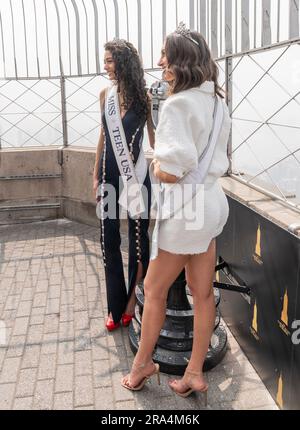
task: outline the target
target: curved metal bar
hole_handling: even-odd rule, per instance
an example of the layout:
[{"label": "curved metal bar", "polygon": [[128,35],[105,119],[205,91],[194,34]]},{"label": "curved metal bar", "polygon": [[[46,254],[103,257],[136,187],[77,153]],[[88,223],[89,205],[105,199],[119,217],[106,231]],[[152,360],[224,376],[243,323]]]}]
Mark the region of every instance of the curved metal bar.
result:
[{"label": "curved metal bar", "polygon": [[250,49],[249,28],[249,4],[248,0],[242,0],[241,5],[241,46],[243,51]]},{"label": "curved metal bar", "polygon": [[81,76],[82,74],[81,54],[80,37],[80,23],[78,7],[75,0],[71,0],[75,14],[76,24],[76,35],[77,55],[77,65],[78,75]]},{"label": "curved metal bar", "polygon": [[37,25],[37,21],[36,4],[36,0],[34,0],[34,4],[33,2],[34,8],[34,17],[35,29],[35,33],[36,51],[36,58],[37,64],[38,76],[40,79],[40,67],[38,51],[38,40]]},{"label": "curved metal bar", "polygon": [[222,55],[223,49],[223,4],[222,0],[220,2],[220,40],[219,38],[220,44],[219,42],[220,50],[220,55]]},{"label": "curved metal bar", "polygon": [[15,40],[14,23],[13,10],[11,0],[10,1],[11,16],[12,24],[12,36],[13,44],[14,58],[15,72],[16,78],[18,77],[17,66],[16,57]]},{"label": "curved metal bar", "polygon": [[[204,37],[206,39],[206,1],[200,0],[200,32]],[[176,6],[177,4],[177,0],[176,1]],[[177,21],[179,20],[176,17]],[[227,9],[226,10],[227,12]]]},{"label": "curved metal bar", "polygon": [[128,11],[128,7],[127,0],[125,0],[126,10],[126,16],[127,32],[127,40],[129,40],[129,24]]},{"label": "curved metal bar", "polygon": [[[163,41],[165,40],[166,36],[166,0],[162,0],[162,37]],[[177,0],[176,2],[176,8],[177,6]]]},{"label": "curved metal bar", "polygon": [[101,72],[100,64],[99,51],[99,29],[98,14],[98,10],[97,5],[95,0],[92,0],[93,10],[94,8],[95,27],[95,52],[96,64],[96,68],[97,74],[100,74]]},{"label": "curved metal bar", "polygon": [[206,0],[206,21],[207,19],[206,27],[207,31],[206,38],[208,44],[210,47],[210,33],[211,29],[210,22],[210,0]]},{"label": "curved metal bar", "polygon": [[84,8],[86,20],[86,30],[87,36],[86,34],[87,40],[87,45],[86,49],[87,53],[87,63],[88,75],[89,73],[89,40],[88,23],[88,19],[86,7],[85,2],[86,1],[82,0],[82,3]]},{"label": "curved metal bar", "polygon": [[289,2],[289,39],[300,36],[299,35],[299,0],[294,0]]},{"label": "curved metal bar", "polygon": [[116,38],[119,38],[119,16],[118,1],[116,0],[114,0],[115,17],[115,32]]},{"label": "curved metal bar", "polygon": [[3,29],[2,20],[1,9],[0,12],[0,26],[1,32],[2,48],[3,64],[4,72],[4,76],[6,79],[6,73],[5,56],[4,44],[3,33]]},{"label": "curved metal bar", "polygon": [[[12,76],[7,76],[5,79],[8,81],[14,81],[22,79],[22,80],[26,81],[37,80],[37,77],[24,77],[16,79],[16,77],[15,76],[11,77]],[[61,78],[61,75],[59,74],[55,75],[49,76],[42,76],[38,79],[41,80],[56,80]],[[106,79],[105,72],[102,72],[98,75],[94,73],[88,74],[84,74],[84,73],[79,77],[85,77],[89,78],[90,77],[101,76],[105,79]],[[64,77],[67,78],[78,78],[78,75],[76,74],[71,75],[69,74],[65,74]]]},{"label": "curved metal bar", "polygon": [[189,0],[189,26],[191,30],[194,30],[195,28],[194,11],[194,0]]},{"label": "curved metal bar", "polygon": [[279,42],[280,38],[280,15],[281,5],[280,0],[277,0],[277,42]]},{"label": "curved metal bar", "polygon": [[71,43],[70,26],[70,21],[68,9],[65,3],[65,0],[63,0],[63,2],[66,12],[67,16],[68,28],[68,33],[69,51],[69,56],[70,76],[72,73],[72,67],[71,50]]},{"label": "curved metal bar", "polygon": [[[130,17],[130,4],[128,0],[109,0],[103,0],[103,7],[99,0],[62,0],[63,6],[57,0],[57,6],[60,13],[62,45],[62,52],[65,72],[68,71],[67,61],[70,61],[70,76],[75,74],[78,68],[82,77],[81,63],[83,58],[87,59],[88,67],[88,74],[95,72],[99,74],[101,69],[98,57],[98,52],[100,40],[99,31],[97,33],[97,25],[99,20],[100,32],[101,33],[100,19],[103,17],[103,28],[105,24],[106,40],[108,39],[110,32],[111,22],[107,22],[110,16],[108,6],[114,5],[115,17],[116,36],[118,37],[122,29],[123,21],[127,28],[127,39],[129,39],[130,33],[130,26],[136,19],[142,15],[144,4],[141,0],[137,0],[138,15]],[[27,32],[27,28],[30,24],[30,17],[26,13],[27,2],[23,0],[19,0],[19,9],[16,9],[17,4],[12,0],[6,0],[8,10],[2,11],[2,25],[4,52],[4,58],[6,62],[6,72],[5,76],[8,80],[7,74],[14,75],[18,77],[20,65],[18,54],[24,50],[26,56],[26,67],[24,60],[24,70],[26,68],[26,74],[24,71],[24,79],[31,78],[30,71],[32,60],[36,63],[38,72],[34,74],[39,77],[45,68],[50,72],[44,72],[50,77],[53,68],[52,61],[52,57],[51,38],[52,34],[51,21],[53,13],[51,0],[45,0],[41,5],[35,0],[31,0],[34,7],[34,20],[33,25],[36,30],[35,38],[36,54],[30,47],[31,33]],[[280,0],[270,2],[270,0],[264,0],[260,2],[264,7],[263,11],[267,11],[269,16],[269,8],[265,6],[271,3],[274,12],[278,16],[272,15],[272,20],[268,19],[272,25],[272,34],[274,34],[274,39],[279,43],[281,32],[281,27],[288,25],[289,21],[293,24],[291,30],[291,34],[298,34],[298,14],[293,12],[298,10],[298,4],[299,0],[290,0],[291,2],[288,15],[284,17],[285,23],[281,22],[282,18],[280,15],[282,7]],[[191,24],[198,28],[200,23],[200,32],[205,26],[206,34],[209,44],[212,44],[211,26],[207,27],[213,17],[211,13],[211,6],[216,0],[189,0]],[[240,9],[240,4],[237,0],[233,1],[218,0],[218,28],[224,32],[224,24],[226,34],[232,30],[228,28],[228,21],[222,19],[224,15],[228,14],[227,8],[237,5],[234,16],[230,22],[234,28],[237,21],[236,31],[237,36],[233,43],[239,48],[241,36],[242,36],[239,25],[241,16]],[[156,60],[152,58],[155,53],[155,31],[153,27],[155,24],[155,10],[158,6],[162,8],[157,12],[162,13],[162,33],[164,38],[166,34],[166,18],[168,2],[164,0],[157,2],[150,0],[151,16],[152,25],[149,33],[151,48],[151,65]],[[253,5],[251,9],[251,20],[253,20],[251,31],[251,47],[258,45],[259,39],[257,24],[263,17],[257,0],[253,0]],[[90,62],[92,53],[88,48],[88,42],[91,37],[99,40],[95,50],[96,52],[96,71]],[[24,47],[18,43],[18,27],[17,14],[22,15],[21,6],[23,11],[21,27],[24,28]],[[87,43],[82,45],[79,43],[80,33],[81,19],[85,20],[87,37]],[[138,25],[139,51],[143,48],[144,27],[140,21]],[[72,42],[72,32],[76,32],[77,42],[77,60],[73,57]],[[180,15],[180,11],[178,0],[175,0],[171,6],[174,10],[174,20],[176,15],[176,25]],[[63,39],[66,30],[68,32],[69,42],[69,54],[65,54],[63,49],[68,43]],[[9,51],[6,46],[6,27],[7,25],[10,36],[11,49]],[[74,8],[76,19],[76,25],[72,26],[70,7]],[[92,18],[89,14],[94,12],[88,8],[91,5],[87,2],[92,2],[94,10],[95,24],[91,22]],[[218,37],[221,51],[227,51],[227,43],[224,47],[224,41]],[[65,21],[64,10],[60,8],[65,6],[68,22],[68,31],[64,28]],[[124,9],[124,16],[126,12],[126,17],[121,16],[120,1],[125,2]],[[194,10],[198,17],[192,17],[192,5],[195,5]],[[8,72],[8,67],[14,63],[14,68],[13,72]],[[73,74],[71,71],[75,61],[78,63]],[[235,56],[245,54],[244,49],[243,52],[236,52]],[[275,44],[261,46],[267,49],[271,46],[275,46]],[[80,8],[79,1],[81,1],[84,11]],[[82,51],[87,44],[87,53]],[[95,30],[95,37],[91,32]],[[203,16],[203,10],[207,11]],[[267,31],[269,38],[269,28]],[[244,36],[250,36],[245,33]],[[267,44],[268,38],[265,41]]]},{"label": "curved metal bar", "polygon": [[141,0],[137,0],[138,14],[137,18],[138,20],[138,49],[139,53],[141,56],[142,58],[142,22],[141,5]]},{"label": "curved metal bar", "polygon": [[257,16],[257,0],[254,0],[254,48],[258,47],[257,46],[257,18],[256,20]]},{"label": "curved metal bar", "polygon": [[238,52],[237,46],[238,36],[238,21],[237,6],[238,2],[239,1],[235,0],[235,52]]},{"label": "curved metal bar", "polygon": [[292,45],[299,44],[300,42],[300,37],[297,38],[289,40],[288,40],[257,48],[250,49],[249,51],[242,52],[224,55],[216,59],[215,61],[221,61],[226,59],[227,58],[233,58],[231,59],[237,58],[241,58],[245,56],[246,55],[250,55],[271,50],[271,49],[275,49],[287,46],[288,45]]},{"label": "curved metal bar", "polygon": [[229,54],[230,56],[232,53],[233,48],[232,31],[232,4],[230,1],[230,3],[226,5],[225,10],[225,55]]},{"label": "curved metal bar", "polygon": [[216,58],[218,57],[218,5],[217,0],[211,0],[211,49],[213,57]]},{"label": "curved metal bar", "polygon": [[153,7],[152,0],[150,0],[150,20],[151,36],[151,67],[153,67]]},{"label": "curved metal bar", "polygon": [[105,22],[106,38],[106,43],[108,40],[108,32],[107,17],[107,12],[105,0],[101,0],[103,1],[104,10],[105,14]]},{"label": "curved metal bar", "polygon": [[271,17],[270,19],[271,13],[271,1],[269,0],[262,0],[262,22],[261,39],[261,43],[263,46],[271,44]]},{"label": "curved metal bar", "polygon": [[28,54],[27,43],[26,26],[25,12],[24,7],[24,0],[22,0],[22,7],[23,17],[24,35],[25,49],[26,65],[27,77],[29,76],[28,69]]},{"label": "curved metal bar", "polygon": [[58,31],[59,47],[59,56],[60,72],[62,77],[64,74],[63,69],[63,65],[61,53],[62,52],[61,47],[61,31],[60,16],[57,4],[57,0],[54,0],[54,4],[57,16]]},{"label": "curved metal bar", "polygon": [[46,18],[46,35],[47,45],[48,61],[49,72],[49,76],[51,76],[50,59],[49,44],[48,27],[48,23],[47,10],[46,1],[44,0],[45,20]]}]

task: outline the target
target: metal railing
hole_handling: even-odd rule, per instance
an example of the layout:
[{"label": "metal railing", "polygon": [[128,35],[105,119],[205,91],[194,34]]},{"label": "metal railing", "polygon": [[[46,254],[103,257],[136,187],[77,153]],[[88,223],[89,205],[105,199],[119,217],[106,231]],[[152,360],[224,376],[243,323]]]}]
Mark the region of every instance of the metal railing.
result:
[{"label": "metal railing", "polygon": [[[300,60],[300,37],[292,40],[269,46],[258,48],[239,54],[229,54],[218,60],[219,67],[225,77],[224,86],[228,92],[227,97],[232,120],[232,128],[229,151],[230,163],[229,174],[241,182],[295,209],[300,212]],[[249,73],[247,79],[241,78]]]},{"label": "metal railing", "polygon": [[299,37],[299,0],[76,0],[0,0],[0,78],[11,79],[29,78],[33,79],[98,75],[103,71],[102,63],[103,43],[114,37],[122,37],[133,42],[137,47],[144,60],[145,68],[153,69],[165,36],[175,28],[182,19],[191,28],[201,32],[210,44],[214,57],[221,57],[227,54],[238,53]]},{"label": "metal railing", "polygon": [[165,35],[174,29],[181,19],[204,34],[219,65],[221,83],[226,90],[226,95],[233,122],[229,154],[231,162],[229,173],[237,179],[299,210],[300,194],[300,131],[299,90],[300,86],[299,23],[299,0],[101,0],[0,0],[0,148],[48,145],[59,146],[75,145],[96,147],[100,122],[98,93],[107,83],[102,66],[103,44],[114,37],[122,37],[130,40],[137,46],[144,62],[147,81],[149,85],[161,75],[155,66]]}]

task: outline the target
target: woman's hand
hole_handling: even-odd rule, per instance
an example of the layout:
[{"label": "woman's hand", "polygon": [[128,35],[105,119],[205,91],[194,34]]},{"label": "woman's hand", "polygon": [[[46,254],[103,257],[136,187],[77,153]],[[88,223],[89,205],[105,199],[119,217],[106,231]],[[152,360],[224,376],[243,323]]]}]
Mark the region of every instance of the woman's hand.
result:
[{"label": "woman's hand", "polygon": [[158,178],[159,180],[160,167],[160,163],[157,159],[153,159],[152,164],[153,162],[153,172],[154,176]]},{"label": "woman's hand", "polygon": [[155,141],[155,135],[152,121],[151,110],[151,103],[152,95],[149,90],[147,94],[148,98],[148,105],[147,124],[148,137],[149,143],[151,148],[154,149]]},{"label": "woman's hand", "polygon": [[176,183],[178,179],[177,177],[171,174],[169,174],[165,172],[160,169],[160,163],[158,160],[154,159],[153,158],[152,164],[153,162],[153,172],[154,176],[162,182],[165,183]]},{"label": "woman's hand", "polygon": [[97,190],[99,185],[99,181],[97,177],[93,177],[93,189],[95,196],[96,199],[97,197]]}]

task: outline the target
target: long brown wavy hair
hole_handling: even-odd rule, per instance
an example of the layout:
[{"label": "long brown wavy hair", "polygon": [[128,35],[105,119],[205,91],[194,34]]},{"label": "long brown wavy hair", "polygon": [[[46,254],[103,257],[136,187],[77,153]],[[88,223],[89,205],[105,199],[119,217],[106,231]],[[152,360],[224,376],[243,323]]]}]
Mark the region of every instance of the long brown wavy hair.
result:
[{"label": "long brown wavy hair", "polygon": [[181,34],[174,32],[167,36],[165,43],[165,52],[169,68],[171,65],[175,78],[171,84],[170,93],[174,94],[179,92],[185,90],[199,86],[206,81],[214,81],[215,93],[224,99],[223,91],[218,83],[218,73],[219,73],[217,65],[212,58],[210,50],[204,38],[200,33],[191,30],[190,34],[193,39],[198,43],[198,45]]},{"label": "long brown wavy hair", "polygon": [[137,50],[131,43],[122,39],[114,39],[113,41],[109,41],[104,46],[105,50],[110,52],[115,63],[115,74],[118,85],[118,91],[120,91],[120,85],[122,88],[124,99],[124,108],[128,109],[132,107],[141,120],[146,120],[148,112],[148,98],[146,89],[146,85],[142,63]]}]

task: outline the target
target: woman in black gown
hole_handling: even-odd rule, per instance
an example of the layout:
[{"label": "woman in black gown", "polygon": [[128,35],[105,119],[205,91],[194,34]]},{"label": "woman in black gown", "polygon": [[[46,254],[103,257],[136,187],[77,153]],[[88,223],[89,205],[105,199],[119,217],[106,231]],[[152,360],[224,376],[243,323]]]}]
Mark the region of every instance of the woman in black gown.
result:
[{"label": "woman in black gown", "polygon": [[[106,328],[110,331],[119,327],[121,321],[124,326],[128,326],[134,313],[135,301],[134,286],[146,275],[149,259],[149,240],[148,236],[150,201],[150,180],[147,168],[142,176],[144,211],[133,217],[127,211],[128,221],[128,244],[129,250],[128,273],[128,288],[126,288],[121,251],[120,220],[120,208],[118,202],[123,186],[120,170],[121,164],[117,163],[119,143],[113,142],[115,135],[110,132],[108,121],[110,121],[108,99],[111,91],[115,91],[116,104],[119,123],[118,129],[123,127],[126,149],[129,157],[132,161],[132,168],[136,169],[138,159],[144,157],[142,144],[144,127],[147,122],[148,133],[150,145],[154,146],[154,136],[149,111],[149,101],[145,86],[144,73],[138,53],[132,44],[124,40],[116,39],[105,44],[104,66],[109,78],[112,82],[112,86],[100,92],[100,102],[102,114],[102,126],[96,154],[93,189],[97,194],[97,207],[101,231],[101,245],[105,270],[108,312],[108,317],[106,321]],[[114,214],[109,210],[108,205],[115,208]]]}]

